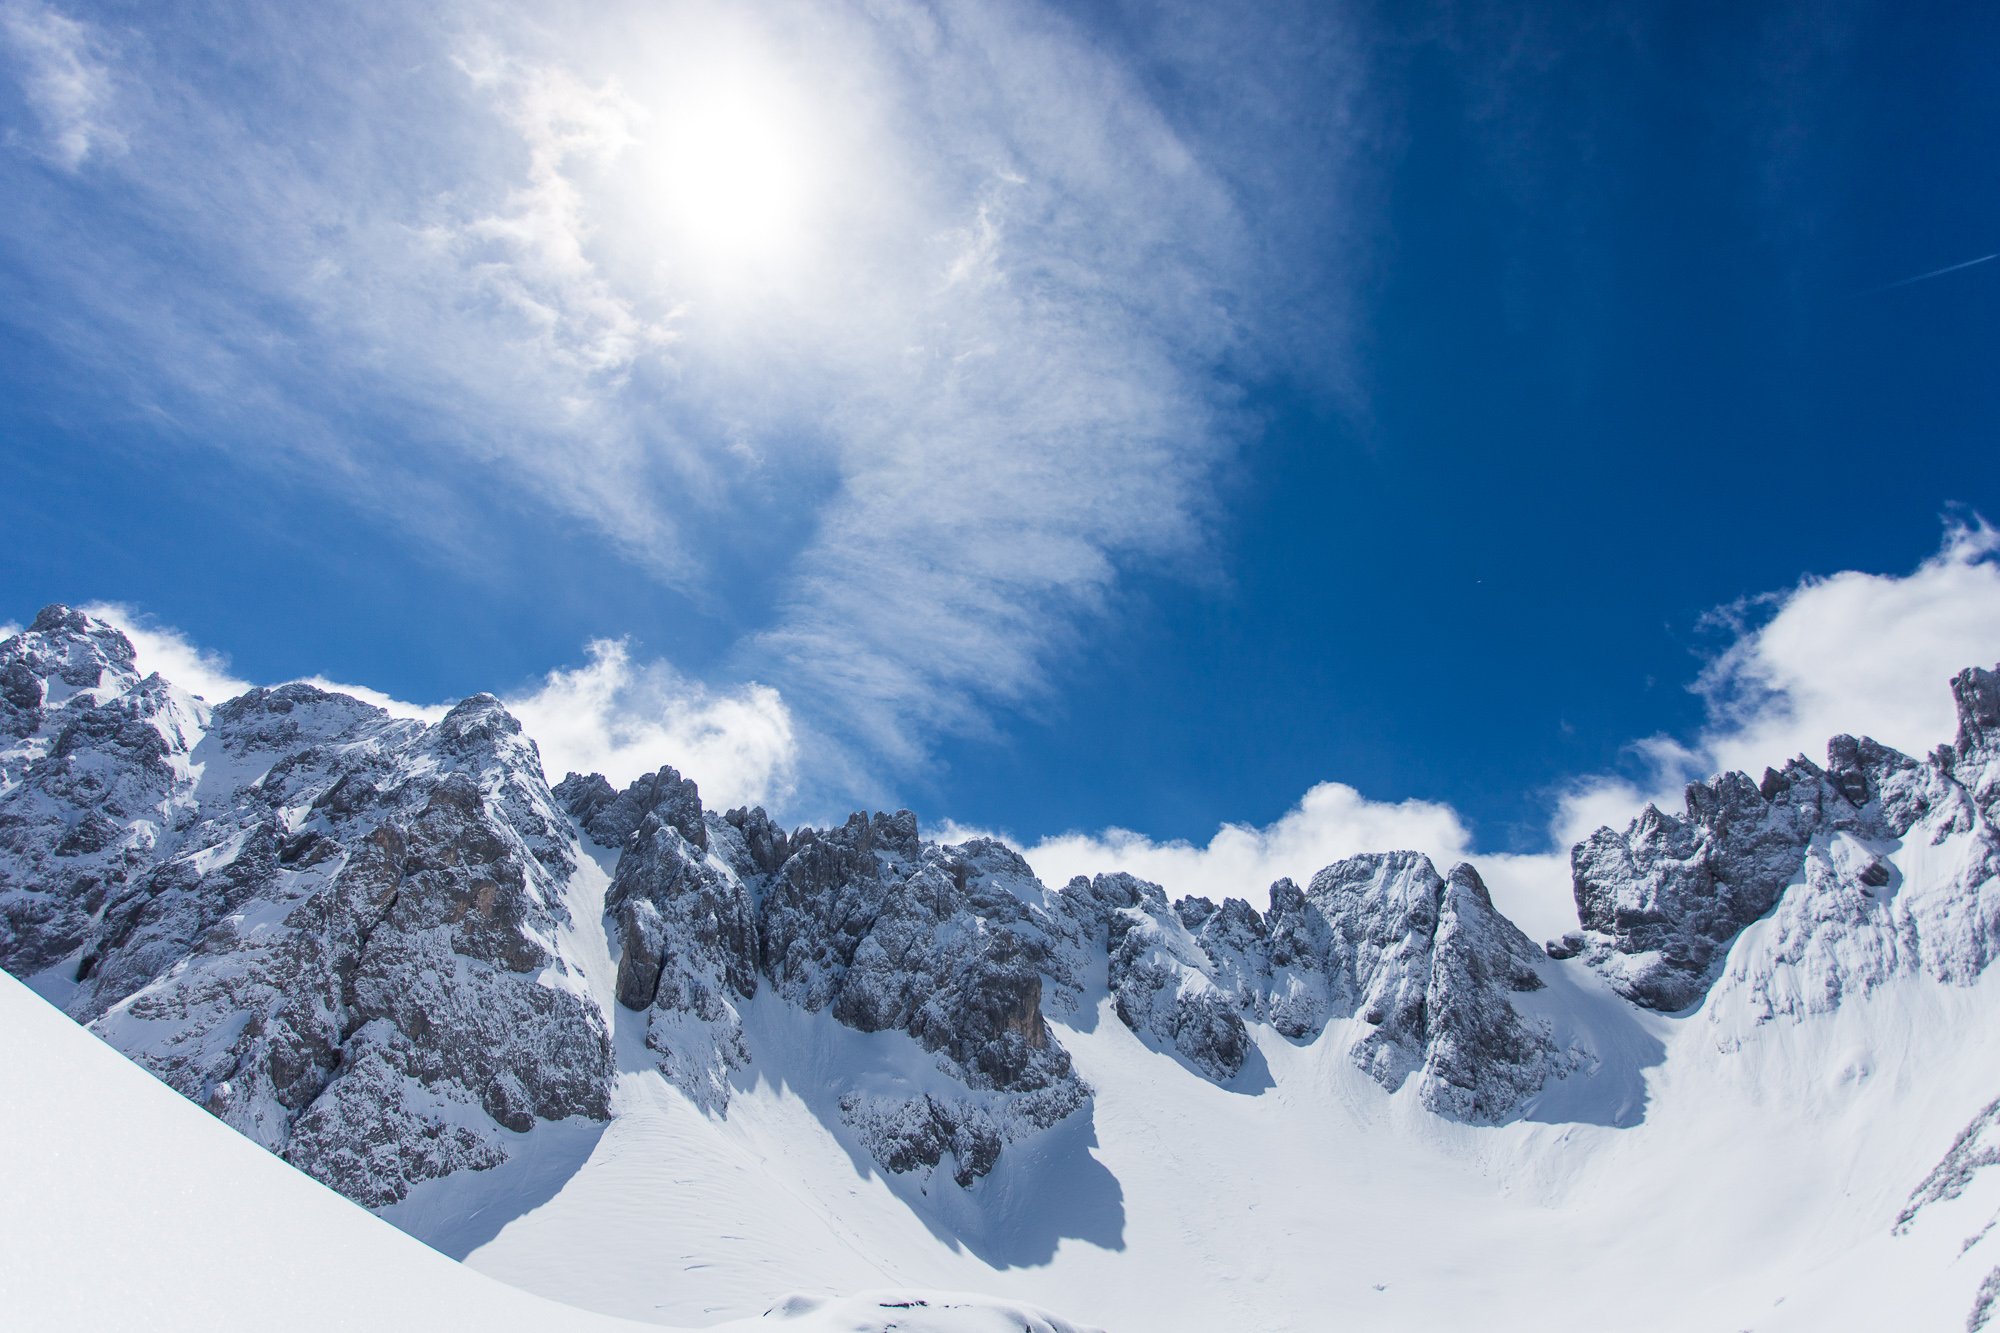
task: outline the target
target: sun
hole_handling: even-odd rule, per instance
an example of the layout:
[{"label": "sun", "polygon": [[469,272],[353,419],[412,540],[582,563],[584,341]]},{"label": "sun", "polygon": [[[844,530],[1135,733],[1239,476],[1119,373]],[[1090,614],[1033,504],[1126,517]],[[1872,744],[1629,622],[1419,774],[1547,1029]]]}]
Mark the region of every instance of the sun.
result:
[{"label": "sun", "polygon": [[660,92],[642,150],[656,216],[686,255],[709,265],[778,264],[796,255],[807,238],[822,184],[809,113],[802,97],[776,69],[739,55],[703,69],[683,67],[682,76]]}]

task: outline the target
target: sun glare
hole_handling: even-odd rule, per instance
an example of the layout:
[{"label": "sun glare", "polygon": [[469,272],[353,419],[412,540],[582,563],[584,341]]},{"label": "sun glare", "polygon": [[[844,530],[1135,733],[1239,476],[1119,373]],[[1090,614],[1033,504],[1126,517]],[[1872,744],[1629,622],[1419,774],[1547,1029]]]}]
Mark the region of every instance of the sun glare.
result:
[{"label": "sun glare", "polygon": [[739,62],[687,79],[661,99],[650,133],[652,186],[661,221],[695,259],[719,264],[780,262],[795,255],[808,232],[817,181],[805,108],[776,74]]}]

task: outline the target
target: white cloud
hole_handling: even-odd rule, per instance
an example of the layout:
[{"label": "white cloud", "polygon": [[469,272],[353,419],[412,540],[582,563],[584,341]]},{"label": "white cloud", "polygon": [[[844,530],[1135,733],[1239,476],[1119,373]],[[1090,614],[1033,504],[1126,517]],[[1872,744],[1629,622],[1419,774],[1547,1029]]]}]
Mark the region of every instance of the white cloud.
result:
[{"label": "white cloud", "polygon": [[1827,739],[1836,734],[1864,735],[1918,757],[1955,738],[1956,712],[1948,681],[1966,666],[1994,666],[2000,656],[2000,534],[1978,519],[1948,522],[1939,552],[1906,576],[1845,571],[1826,577],[1809,576],[1795,587],[1711,612],[1711,621],[1737,631],[1731,646],[1707,665],[1691,688],[1707,702],[1708,723],[1689,745],[1659,734],[1634,744],[1643,774],[1637,781],[1607,775],[1581,781],[1562,796],[1551,833],[1565,847],[1602,825],[1621,827],[1649,802],[1677,813],[1685,783],[1737,768],[1754,776],[1799,754],[1823,765]]},{"label": "white cloud", "polygon": [[0,6],[0,36],[21,69],[23,89],[46,134],[43,156],[74,172],[91,153],[123,153],[127,142],[112,121],[113,83],[102,55],[102,41],[96,28],[67,17],[48,5],[17,2]]},{"label": "white cloud", "polygon": [[1956,737],[1956,711],[1947,682],[1963,668],[2000,663],[2000,532],[1977,520],[1949,525],[1941,551],[1905,578],[1846,571],[1824,579],[1808,578],[1780,600],[1778,612],[1708,667],[1694,688],[1709,701],[1713,720],[1703,742],[1716,768],[1751,768],[1802,752],[1823,763],[1826,738],[1839,732],[1867,736],[1916,756]]},{"label": "white cloud", "polygon": [[[1361,852],[1416,850],[1429,856],[1442,874],[1462,860],[1476,863],[1499,908],[1537,940],[1552,938],[1575,926],[1566,852],[1537,855],[1484,854],[1473,851],[1471,833],[1450,805],[1416,800],[1385,802],[1370,800],[1343,783],[1315,784],[1294,808],[1266,827],[1225,823],[1204,846],[1181,840],[1162,843],[1126,829],[1112,828],[1093,834],[1074,832],[1044,839],[1022,852],[1045,884],[1058,887],[1074,876],[1122,870],[1162,885],[1171,896],[1239,897],[1264,910],[1271,882],[1287,876],[1303,888],[1320,868]],[[985,831],[949,823],[932,834],[955,842]]]},{"label": "white cloud", "polygon": [[457,62],[476,86],[495,93],[528,149],[527,182],[509,193],[506,212],[476,217],[459,227],[437,226],[428,235],[455,251],[471,282],[491,292],[524,319],[538,353],[614,384],[639,356],[672,340],[667,324],[644,319],[609,286],[585,251],[591,229],[586,199],[570,169],[573,162],[607,167],[635,142],[631,130],[645,109],[625,95],[614,78],[592,88],[566,69],[528,66],[491,55],[477,64]]},{"label": "white cloud", "polygon": [[122,604],[99,602],[81,606],[81,610],[118,628],[131,640],[136,651],[136,667],[142,677],[156,672],[170,682],[214,705],[252,688],[251,683],[232,675],[227,655],[198,647],[176,628],[160,625],[151,617]]},{"label": "white cloud", "polygon": [[382,709],[393,717],[414,719],[429,724],[437,723],[450,711],[451,703],[423,705],[401,700],[373,688],[334,681],[319,675],[300,677],[297,683],[307,684],[332,693],[343,694]]},{"label": "white cloud", "polygon": [[[1451,806],[1420,801],[1376,802],[1339,783],[1319,783],[1288,813],[1268,827],[1225,824],[1207,844],[1161,843],[1122,829],[1049,838],[1023,852],[1045,882],[1058,886],[1072,875],[1124,870],[1161,884],[1173,895],[1237,896],[1263,908],[1271,880],[1286,875],[1303,885],[1318,868],[1356,852],[1409,848],[1427,853],[1442,871],[1461,858],[1475,862],[1500,908],[1538,941],[1576,927],[1568,848],[1602,825],[1623,828],[1649,801],[1678,814],[1686,782],[1740,767],[1755,776],[1800,752],[1823,764],[1827,739],[1838,733],[1865,735],[1917,756],[1954,737],[1957,717],[1948,682],[1961,668],[2000,663],[2000,535],[1982,520],[1948,525],[1940,551],[1904,577],[1846,571],[1714,613],[1738,635],[1690,687],[1709,703],[1709,722],[1690,744],[1659,734],[1633,744],[1645,775],[1637,781],[1612,775],[1587,777],[1560,794],[1550,822],[1551,851],[1528,855],[1481,853]],[[973,831],[952,826],[942,832],[950,839]]]},{"label": "white cloud", "polygon": [[524,5],[466,7],[436,21],[370,10],[367,35],[254,27],[233,40],[295,54],[282,107],[230,100],[265,95],[261,81],[202,81],[173,33],[140,19],[145,147],[118,168],[138,211],[201,259],[147,275],[86,272],[62,290],[63,310],[96,308],[92,355],[122,359],[119,382],[147,382],[197,437],[317,489],[336,489],[472,562],[519,503],[592,527],[650,577],[737,621],[742,640],[731,674],[768,681],[867,785],[921,769],[939,732],[977,733],[1044,690],[1048,666],[1108,604],[1133,566],[1206,569],[1213,470],[1232,453],[1239,423],[1219,376],[1265,275],[1229,191],[1177,134],[1140,79],[1059,11],[1035,6],[692,2],[586,8],[553,30]]},{"label": "white cloud", "polygon": [[790,713],[777,691],[753,682],[731,691],[717,691],[682,677],[662,661],[635,668],[623,641],[597,640],[586,646],[592,661],[580,669],[551,671],[540,689],[504,700],[540,748],[546,774],[553,783],[570,771],[602,773],[617,787],[670,763],[697,781],[709,808],[778,802],[791,792],[798,749]]},{"label": "white cloud", "polygon": [[1359,852],[1407,849],[1421,850],[1446,863],[1463,858],[1471,839],[1456,813],[1445,805],[1414,800],[1396,803],[1370,801],[1345,784],[1326,782],[1312,787],[1292,810],[1265,828],[1226,823],[1202,848],[1185,841],[1161,843],[1117,827],[1092,835],[1074,832],[1043,840],[1024,852],[1039,877],[1051,885],[1065,884],[1071,876],[1121,869],[1162,885],[1176,895],[1247,898],[1260,908],[1267,902],[1270,883],[1287,876],[1303,886],[1319,868]]},{"label": "white cloud", "polygon": [[[798,750],[791,713],[776,690],[753,682],[732,690],[717,690],[683,677],[662,660],[635,666],[624,641],[596,640],[585,646],[591,661],[582,668],[550,671],[540,687],[502,700],[541,750],[546,777],[553,783],[570,771],[601,772],[617,787],[670,763],[697,781],[710,807],[782,802],[793,790]],[[231,673],[227,656],[195,646],[182,632],[118,603],[92,603],[80,609],[117,627],[133,641],[141,676],[154,672],[214,705],[254,687]],[[389,714],[436,724],[452,704],[415,705],[369,687],[337,682],[315,674],[300,681],[383,708]],[[19,631],[0,627],[0,639]]]},{"label": "white cloud", "polygon": [[[93,602],[79,609],[118,628],[133,642],[137,669],[141,676],[155,673],[213,706],[254,688],[254,684],[233,674],[228,654],[197,646],[185,633],[129,606],[117,603]],[[399,717],[409,717],[432,723],[442,718],[451,705],[418,705],[402,701],[372,688],[341,683],[317,675],[300,678],[302,683],[357,698]]]}]

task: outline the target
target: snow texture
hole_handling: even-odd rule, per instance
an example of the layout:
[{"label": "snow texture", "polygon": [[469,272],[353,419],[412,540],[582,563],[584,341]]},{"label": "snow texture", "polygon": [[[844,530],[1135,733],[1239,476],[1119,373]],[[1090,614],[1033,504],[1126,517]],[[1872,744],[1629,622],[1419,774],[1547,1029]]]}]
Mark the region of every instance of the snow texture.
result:
[{"label": "snow texture", "polygon": [[[1598,831],[1571,854],[1580,928],[1539,949],[1499,913],[1471,864],[1442,873],[1417,852],[1363,854],[1271,888],[1269,908],[1183,897],[1125,873],[1080,877],[1053,891],[1004,843],[928,841],[909,810],[784,831],[761,809],[706,811],[695,784],[667,766],[619,791],[595,774],[547,787],[533,742],[490,695],[467,699],[432,727],[302,684],[210,703],[135,670],[131,645],[112,627],[56,605],[0,647],[0,964],[222,1123],[433,1243],[538,1291],[625,1314],[817,1328],[1071,1328],[1042,1310],[936,1290],[993,1283],[1131,1326],[1537,1326],[1576,1262],[1637,1282],[1622,1256],[1656,1252],[1722,1274],[1633,1326],[1709,1325],[1764,1300],[1755,1327],[1864,1327],[1918,1308],[1983,1327],[2000,1291],[1988,1238],[2000,1220],[1990,1031],[2000,1027],[1991,961],[2000,950],[2000,676],[1975,668],[1953,680],[1959,735],[1922,760],[1839,735],[1826,759],[1690,785],[1685,811]],[[1486,1253],[1520,1233],[1572,1266],[1517,1260],[1434,1281],[1411,1254]],[[1361,1257],[1407,1277],[1321,1292],[1321,1258],[1347,1272]],[[1718,1193],[1702,1228],[1660,1201],[1689,1182]],[[1855,1144],[1838,1172],[1820,1163],[1824,1143]],[[630,1252],[608,1278],[594,1256]]]},{"label": "snow texture", "polygon": [[[283,1329],[296,1333],[362,1329],[458,1333],[627,1333],[663,1327],[586,1312],[507,1286],[445,1257],[279,1162],[143,1073],[7,976],[0,976],[0,1059],[10,1076],[0,1087],[0,1117],[8,1127],[9,1151],[0,1155],[0,1190],[10,1205],[0,1216],[0,1297],[9,1330],[38,1333],[94,1328],[193,1331]],[[923,1289],[861,1292],[845,1299],[800,1294],[780,1299],[762,1316],[715,1326],[715,1333],[1095,1333],[1028,1303]]]}]

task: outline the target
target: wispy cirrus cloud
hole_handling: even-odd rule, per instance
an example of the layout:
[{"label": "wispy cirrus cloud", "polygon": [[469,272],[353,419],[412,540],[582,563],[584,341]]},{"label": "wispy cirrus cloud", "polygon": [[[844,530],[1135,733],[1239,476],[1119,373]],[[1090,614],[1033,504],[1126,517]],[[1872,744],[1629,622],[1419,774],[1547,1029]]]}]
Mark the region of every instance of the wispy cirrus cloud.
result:
[{"label": "wispy cirrus cloud", "polygon": [[1044,690],[1050,663],[1106,611],[1133,567],[1201,569],[1209,557],[1212,482],[1244,428],[1222,367],[1241,345],[1241,322],[1279,276],[1253,262],[1238,194],[1169,121],[1137,72],[1057,9],[1041,5],[763,4],[606,5],[550,28],[530,5],[464,3],[424,17],[385,6],[299,19],[243,4],[239,24],[201,33],[142,21],[123,76],[148,88],[110,185],[158,234],[24,237],[65,272],[57,298],[99,320],[76,344],[143,388],[188,439],[377,512],[464,560],[505,536],[507,506],[532,506],[603,535],[639,574],[635,597],[674,597],[737,628],[738,649],[717,672],[779,688],[824,771],[858,795],[921,767],[940,733],[979,733]]},{"label": "wispy cirrus cloud", "polygon": [[24,94],[39,123],[40,135],[9,134],[10,141],[30,143],[43,157],[73,172],[91,155],[123,154],[128,146],[115,118],[113,81],[103,32],[93,25],[77,21],[48,5],[15,0],[0,7],[0,45],[16,66]]}]

